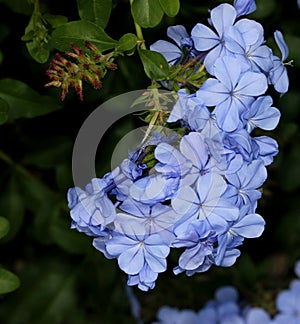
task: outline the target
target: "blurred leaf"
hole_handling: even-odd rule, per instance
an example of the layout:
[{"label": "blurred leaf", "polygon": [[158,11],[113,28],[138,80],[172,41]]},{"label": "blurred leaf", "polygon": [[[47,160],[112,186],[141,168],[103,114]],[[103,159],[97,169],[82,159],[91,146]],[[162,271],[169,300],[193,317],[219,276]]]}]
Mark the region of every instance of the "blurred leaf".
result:
[{"label": "blurred leaf", "polygon": [[8,116],[9,106],[7,102],[1,98],[0,99],[0,125],[4,123],[8,120]]},{"label": "blurred leaf", "polygon": [[1,212],[5,215],[10,224],[10,229],[8,233],[2,241],[6,242],[10,240],[15,237],[22,225],[25,211],[25,205],[24,207],[23,197],[20,191],[20,188],[17,183],[18,179],[18,175],[13,173],[11,178],[6,185],[5,190],[2,195],[0,199],[0,208]]},{"label": "blurred leaf", "polygon": [[8,293],[13,291],[17,289],[20,285],[20,281],[18,277],[16,275],[9,271],[2,268],[0,268],[0,294]]},{"label": "blurred leaf", "polygon": [[69,253],[80,254],[85,254],[90,248],[92,250],[91,239],[82,233],[70,228],[71,220],[71,216],[66,219],[60,217],[56,217],[54,222],[51,224],[50,231],[53,241],[60,247],[64,250]]},{"label": "blurred leaf", "polygon": [[132,10],[132,14],[136,23],[140,25],[141,27],[146,28],[152,28],[158,25],[162,19],[164,14],[164,13],[160,5],[159,0],[134,0],[131,8]]},{"label": "blurred leaf", "polygon": [[267,0],[269,1],[261,0],[256,0],[257,10],[250,15],[248,16],[254,19],[264,19],[272,14],[278,6],[275,0]]},{"label": "blurred leaf", "polygon": [[[289,53],[288,60],[293,60],[293,64],[294,66],[299,68],[300,66],[300,60],[298,59],[300,56],[300,37],[295,35],[290,34],[286,34],[285,37],[285,39],[289,48]],[[293,67],[287,67],[289,73],[295,73]]]},{"label": "blurred leaf", "polygon": [[98,26],[103,28],[103,30],[106,26],[109,20],[111,12],[112,6],[112,0],[77,0],[78,12],[81,19],[90,21],[94,23]]},{"label": "blurred leaf", "polygon": [[131,33],[126,33],[128,34],[124,34],[119,40],[116,49],[121,52],[129,51],[133,49],[134,49],[137,44],[137,36]]},{"label": "blurred leaf", "polygon": [[0,3],[2,3],[9,7],[14,12],[19,14],[30,15],[32,14],[32,10],[33,6],[32,2],[28,0],[0,0]]},{"label": "blurred leaf", "polygon": [[2,42],[10,33],[11,32],[9,27],[7,25],[0,23],[0,42]]},{"label": "blurred leaf", "polygon": [[3,217],[0,217],[0,239],[6,235],[9,231],[10,225],[9,227],[9,223],[7,219]]},{"label": "blurred leaf", "polygon": [[53,137],[45,139],[41,141],[36,141],[32,146],[32,151],[27,153],[22,161],[22,164],[29,165],[33,165],[44,169],[53,168],[62,163],[66,162],[67,158],[71,162],[73,144],[68,137],[58,136]]},{"label": "blurred leaf", "polygon": [[54,47],[62,51],[66,51],[70,50],[71,43],[75,43],[78,47],[83,47],[85,41],[89,41],[95,45],[100,51],[105,51],[116,47],[117,41],[114,40],[109,36],[106,33],[102,28],[91,22],[83,20],[70,22],[57,28],[52,34],[51,42]]},{"label": "blurred leaf", "polygon": [[180,1],[178,0],[159,0],[161,6],[166,15],[170,17],[174,17],[178,14],[180,7]]},{"label": "blurred leaf", "polygon": [[168,63],[162,54],[159,53],[154,51],[146,50],[139,49],[139,54],[143,64],[146,75],[152,80],[157,80],[157,81],[166,79],[167,76],[169,72],[169,67]]},{"label": "blurred leaf", "polygon": [[299,169],[300,161],[300,142],[295,142],[289,152],[287,152],[287,154],[282,161],[280,168],[277,173],[278,173],[278,181],[282,188],[287,191],[291,191],[295,190],[300,187],[300,167]]},{"label": "blurred leaf", "polygon": [[72,269],[68,264],[67,260],[62,261],[54,256],[46,258],[45,255],[39,258],[38,262],[33,261],[26,265],[21,278],[22,284],[22,288],[15,293],[14,298],[10,303],[6,305],[6,309],[0,308],[0,319],[6,323],[14,324],[21,323],[28,323],[35,324],[44,323],[46,324],[75,323],[74,314],[80,318],[78,309],[77,300],[79,295],[75,293],[75,280],[78,273],[77,269]]},{"label": "blurred leaf", "polygon": [[9,105],[9,120],[11,121],[18,118],[31,118],[42,115],[47,114],[56,110],[60,108],[60,105],[52,98],[48,96],[43,96],[34,90],[24,83],[20,81],[12,79],[7,78],[5,79],[0,79],[0,97],[6,101]]},{"label": "blurred leaf", "polygon": [[3,60],[3,54],[1,50],[0,51],[0,66],[2,64]]}]

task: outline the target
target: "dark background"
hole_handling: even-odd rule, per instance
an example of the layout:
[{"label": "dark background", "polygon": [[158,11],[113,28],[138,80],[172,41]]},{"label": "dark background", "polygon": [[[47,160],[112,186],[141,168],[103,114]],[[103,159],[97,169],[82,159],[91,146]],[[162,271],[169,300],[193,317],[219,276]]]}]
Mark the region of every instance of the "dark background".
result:
[{"label": "dark background", "polygon": [[[72,147],[81,125],[90,113],[109,98],[128,91],[145,88],[150,85],[137,55],[117,59],[118,70],[107,74],[101,90],[94,90],[89,85],[84,86],[85,101],[81,102],[72,90],[64,102],[60,102],[60,89],[43,87],[49,80],[45,73],[49,66],[50,59],[45,65],[35,62],[28,53],[25,44],[21,39],[30,17],[30,4],[19,10],[15,1],[0,0],[0,49],[3,55],[0,71],[0,78],[12,78],[22,81],[41,94],[51,96],[62,108],[49,114],[30,119],[19,119],[0,126],[0,148],[14,163],[0,160],[0,216],[6,217],[10,223],[10,231],[0,242],[0,261],[2,266],[16,274],[20,278],[21,286],[15,291],[0,297],[0,322],[12,324],[27,323],[134,323],[125,289],[126,275],[119,269],[115,260],[108,260],[91,246],[91,238],[69,229],[70,218],[66,200],[66,191],[73,186],[71,171]],[[295,0],[257,0],[258,10],[250,16],[260,22],[265,28],[265,37],[275,53],[279,54],[272,40],[273,33],[277,28],[283,32],[290,50],[289,60],[294,59],[294,67],[289,67],[290,91],[281,98],[274,92],[274,106],[280,109],[282,117],[277,129],[267,134],[279,141],[280,153],[268,170],[269,175],[257,211],[266,219],[266,229],[259,239],[246,240],[241,248],[242,254],[232,268],[214,268],[205,273],[187,277],[183,274],[178,276],[173,275],[172,269],[176,264],[179,251],[173,251],[168,259],[168,271],[159,276],[155,289],[146,293],[132,289],[141,304],[142,318],[147,322],[154,320],[158,307],[167,305],[198,310],[212,296],[215,289],[223,284],[233,284],[238,288],[240,295],[253,305],[261,306],[273,313],[276,293],[286,287],[293,276],[293,264],[300,256],[300,156],[299,127],[300,107],[299,74],[300,60],[300,11]],[[167,39],[166,28],[170,25],[183,24],[189,32],[197,22],[206,23],[209,10],[222,1],[198,1],[184,0],[178,15],[174,18],[165,17],[159,26],[143,31],[147,46],[159,39]],[[105,137],[98,149],[97,170],[99,177],[109,170],[113,143],[141,122],[137,117],[130,116],[121,120]],[[119,39],[124,32],[135,32],[127,1],[116,1],[106,32],[113,38]],[[79,19],[75,1],[43,1],[40,5],[51,14],[65,15],[70,21]],[[56,53],[53,49],[51,57]]]}]

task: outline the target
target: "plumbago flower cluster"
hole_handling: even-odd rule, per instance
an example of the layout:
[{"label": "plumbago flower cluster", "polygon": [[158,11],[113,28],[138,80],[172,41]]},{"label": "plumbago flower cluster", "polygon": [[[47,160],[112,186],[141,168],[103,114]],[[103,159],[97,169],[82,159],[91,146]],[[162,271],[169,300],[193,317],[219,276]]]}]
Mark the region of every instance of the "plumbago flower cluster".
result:
[{"label": "plumbago flower cluster", "polygon": [[275,316],[270,315],[268,311],[260,307],[252,307],[245,301],[239,298],[237,289],[232,286],[225,286],[221,287],[215,291],[214,299],[210,300],[201,308],[196,313],[194,310],[186,309],[182,310],[168,306],[164,306],[160,308],[157,314],[157,320],[151,324],[163,324],[172,323],[183,324],[187,323],[192,324],[225,324],[229,323],[240,324],[292,324],[298,324],[300,321],[300,263],[299,259],[295,264],[294,270],[298,278],[291,281],[289,288],[279,292],[276,298],[276,312]]},{"label": "plumbago flower cluster", "polygon": [[[288,49],[281,32],[276,31],[274,36],[283,57],[277,57],[265,43],[263,27],[256,21],[241,17],[256,10],[254,1],[235,1],[234,5],[222,4],[211,10],[207,25],[198,22],[189,35],[183,26],[168,27],[168,35],[175,43],[159,40],[149,48],[161,53],[175,70],[191,62],[199,62],[194,72],[206,71],[205,81],[197,88],[192,82],[178,83],[178,99],[162,125],[174,130],[170,135],[154,132],[116,168],[102,177],[93,179],[84,190],[75,187],[68,190],[68,199],[73,228],[93,237],[93,245],[109,259],[117,258],[119,267],[128,275],[128,286],[136,285],[144,291],[154,288],[158,274],[167,270],[167,259],[171,248],[184,249],[174,270],[175,275],[184,272],[189,276],[206,271],[213,265],[225,267],[233,265],[240,254],[239,249],[245,238],[255,238],[261,236],[266,222],[255,211],[262,192],[261,188],[267,178],[267,166],[271,164],[278,151],[278,146],[275,140],[267,136],[254,136],[255,127],[266,131],[275,129],[281,116],[267,90],[271,86],[281,95],[287,92],[289,84],[285,61],[288,55]],[[172,79],[160,82],[167,88],[172,87]]]}]

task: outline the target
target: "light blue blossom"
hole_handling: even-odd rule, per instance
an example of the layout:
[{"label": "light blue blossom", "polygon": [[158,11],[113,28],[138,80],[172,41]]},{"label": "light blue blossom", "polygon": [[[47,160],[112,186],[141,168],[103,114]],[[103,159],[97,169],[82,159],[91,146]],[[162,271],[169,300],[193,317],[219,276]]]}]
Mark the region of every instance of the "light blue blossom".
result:
[{"label": "light blue blossom", "polygon": [[255,97],[264,94],[268,87],[266,78],[264,74],[245,70],[244,66],[238,59],[228,56],[226,56],[216,60],[214,74],[215,72],[216,79],[210,78],[204,82],[201,88],[197,91],[197,95],[203,100],[204,104],[211,107],[215,106],[213,113],[215,114],[217,123],[221,129],[227,132],[233,131],[241,127],[241,115],[246,112],[254,100]]},{"label": "light blue blossom", "polygon": [[150,46],[150,50],[152,50],[161,53],[166,59],[170,65],[175,65],[180,63],[184,63],[183,61],[194,57],[198,55],[198,51],[194,48],[193,41],[187,32],[185,27],[181,25],[177,25],[175,26],[168,27],[167,32],[168,37],[175,41],[176,45],[167,41],[163,40],[159,40]]},{"label": "light blue blossom", "polygon": [[261,160],[255,160],[250,163],[244,163],[242,167],[234,175],[233,173],[225,175],[229,183],[225,194],[231,202],[235,205],[241,207],[244,205],[254,206],[257,200],[261,198],[262,193],[259,189],[267,178],[267,172],[265,166]]},{"label": "light blue blossom", "polygon": [[194,311],[187,309],[179,310],[179,309],[167,306],[162,306],[159,310],[157,314],[157,320],[159,320],[151,323],[154,324],[171,324],[169,323],[176,324],[198,324],[196,311],[195,313]]},{"label": "light blue blossom", "polygon": [[210,11],[210,24],[215,28],[216,32],[211,29],[203,24],[199,23],[192,29],[191,34],[196,49],[201,52],[208,52],[204,60],[204,64],[206,69],[209,73],[213,73],[213,66],[217,59],[218,58],[228,54],[224,41],[224,33],[234,24],[237,14],[235,8],[231,5],[225,3],[218,6]]},{"label": "light blue blossom", "polygon": [[253,102],[248,111],[241,117],[247,122],[246,127],[247,131],[250,133],[253,129],[257,127],[264,130],[271,130],[275,129],[279,122],[281,114],[279,110],[272,106],[273,102],[272,97],[268,96],[260,96]]}]

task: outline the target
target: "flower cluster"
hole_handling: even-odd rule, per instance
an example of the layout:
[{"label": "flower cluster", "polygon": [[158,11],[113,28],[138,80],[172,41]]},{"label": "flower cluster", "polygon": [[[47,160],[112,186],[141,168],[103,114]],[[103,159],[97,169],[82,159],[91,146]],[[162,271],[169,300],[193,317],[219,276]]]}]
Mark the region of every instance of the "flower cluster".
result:
[{"label": "flower cluster", "polygon": [[275,31],[275,39],[282,53],[282,58],[277,57],[265,43],[262,26],[258,22],[240,17],[255,10],[255,1],[235,1],[234,5],[222,4],[210,11],[209,26],[198,23],[189,36],[183,26],[169,27],[168,34],[177,45],[162,40],[155,43],[150,48],[163,54],[171,65],[185,64],[189,59],[202,61],[208,74],[201,87],[192,92],[183,85],[179,85],[178,98],[166,121],[169,128],[182,131],[169,134],[152,132],[149,138],[116,168],[101,178],[92,179],[85,190],[75,187],[68,190],[68,199],[72,220],[72,228],[94,237],[92,244],[108,258],[117,258],[119,267],[128,275],[128,285],[135,285],[146,291],[153,288],[159,273],[166,271],[167,259],[171,248],[184,249],[173,272],[177,274],[185,272],[188,276],[206,271],[213,265],[227,267],[233,265],[240,254],[239,247],[246,238],[258,238],[264,230],[265,221],[256,211],[257,203],[262,195],[262,187],[267,178],[267,166],[271,164],[278,151],[278,146],[275,140],[265,135],[255,136],[254,129],[273,130],[279,122],[280,114],[267,90],[270,85],[282,95],[288,90],[288,80],[285,62],[289,51],[280,31]]},{"label": "flower cluster", "polygon": [[73,61],[64,57],[57,52],[56,57],[50,64],[50,68],[46,72],[51,81],[44,86],[47,87],[53,86],[62,88],[61,100],[64,100],[68,92],[69,87],[73,87],[81,100],[83,100],[83,81],[86,81],[92,84],[95,89],[99,89],[102,85],[101,80],[106,74],[108,69],[113,70],[117,68],[116,64],[112,62],[114,58],[114,53],[103,54],[92,44],[87,40],[84,45],[91,51],[92,55],[86,52],[74,44],[71,45],[73,52],[68,51],[64,53],[66,56],[73,59]]},{"label": "flower cluster", "polygon": [[[157,314],[157,320],[151,324],[163,324],[172,323],[183,324],[187,323],[194,324],[225,324],[229,323],[238,324],[288,324],[297,324],[300,320],[300,279],[295,279],[291,281],[289,289],[280,291],[276,298],[276,304],[277,312],[275,316],[271,316],[265,309],[258,307],[252,307],[243,300],[239,299],[238,292],[236,288],[232,286],[224,286],[216,290],[214,299],[208,301],[198,312],[188,309],[180,310],[176,308],[168,306],[164,306],[160,308]],[[296,275],[300,278],[300,261],[296,261],[295,268]]]}]

